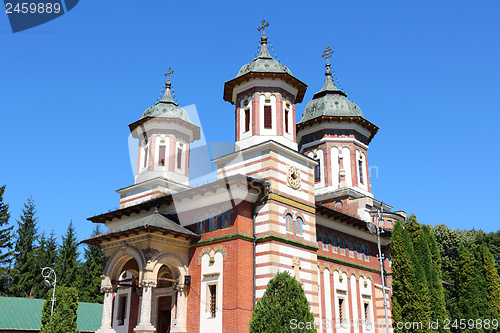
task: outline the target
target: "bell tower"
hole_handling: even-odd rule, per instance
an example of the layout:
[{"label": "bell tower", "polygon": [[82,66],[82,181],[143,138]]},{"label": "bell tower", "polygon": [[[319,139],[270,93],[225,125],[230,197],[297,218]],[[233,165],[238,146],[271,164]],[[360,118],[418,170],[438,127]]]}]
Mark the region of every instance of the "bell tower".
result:
[{"label": "bell tower", "polygon": [[235,137],[236,145],[240,150],[270,140],[277,142],[292,149],[297,150],[295,125],[295,104],[301,102],[308,86],[294,77],[289,69],[270,55],[268,47],[268,38],[265,34],[265,28],[270,25],[262,19],[262,25],[257,29],[262,32],[260,39],[260,51],[257,57],[251,62],[242,67],[235,78],[224,83],[224,100],[229,102],[235,106],[236,133]]},{"label": "bell tower", "polygon": [[162,195],[172,193],[189,188],[189,165],[190,143],[200,138],[200,128],[191,122],[186,111],[177,104],[172,98],[172,84],[169,76],[175,72],[170,67],[165,75],[167,79],[163,98],[145,111],[139,120],[129,125],[132,137],[139,140],[137,159],[137,169],[135,177],[135,184],[117,191],[121,195],[120,208],[124,208]]}]

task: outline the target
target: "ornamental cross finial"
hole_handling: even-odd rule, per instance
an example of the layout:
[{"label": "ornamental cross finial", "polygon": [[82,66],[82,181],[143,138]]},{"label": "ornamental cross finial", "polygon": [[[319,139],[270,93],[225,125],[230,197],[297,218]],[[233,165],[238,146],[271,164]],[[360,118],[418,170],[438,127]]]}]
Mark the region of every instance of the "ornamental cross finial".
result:
[{"label": "ornamental cross finial", "polygon": [[261,22],[262,26],[258,27],[258,31],[261,31],[262,29],[262,34],[264,37],[265,33],[265,28],[269,26],[269,22],[267,22],[263,19]]},{"label": "ornamental cross finial", "polygon": [[328,60],[332,55],[333,53],[333,49],[332,51],[328,45],[327,45],[322,55],[322,56],[325,60],[326,58],[327,64],[329,64],[329,60]]},{"label": "ornamental cross finial", "polygon": [[170,67],[169,66],[167,73],[164,74],[165,77],[167,77],[167,81],[170,82],[170,75],[174,73],[174,71],[170,69],[172,68]]}]

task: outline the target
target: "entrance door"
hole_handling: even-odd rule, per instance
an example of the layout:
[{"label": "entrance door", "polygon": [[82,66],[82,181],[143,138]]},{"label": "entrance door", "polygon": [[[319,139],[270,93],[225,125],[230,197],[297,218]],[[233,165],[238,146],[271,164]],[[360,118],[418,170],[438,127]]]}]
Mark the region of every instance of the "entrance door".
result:
[{"label": "entrance door", "polygon": [[171,306],[172,296],[166,296],[158,298],[158,313],[157,328],[156,333],[170,333],[171,313]]}]

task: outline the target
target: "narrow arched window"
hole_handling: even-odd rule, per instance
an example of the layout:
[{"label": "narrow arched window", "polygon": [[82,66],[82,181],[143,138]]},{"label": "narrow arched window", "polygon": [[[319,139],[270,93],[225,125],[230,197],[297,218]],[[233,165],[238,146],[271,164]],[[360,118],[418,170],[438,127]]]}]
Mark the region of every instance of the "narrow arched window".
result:
[{"label": "narrow arched window", "polygon": [[362,259],[363,254],[363,250],[361,245],[359,243],[357,246],[357,257],[358,259]]},{"label": "narrow arched window", "polygon": [[340,242],[340,253],[341,255],[345,255],[346,250],[345,249],[345,242],[341,237]]},{"label": "narrow arched window", "polygon": [[292,216],[289,214],[287,214],[286,217],[286,230],[292,232],[293,232],[293,223]]},{"label": "narrow arched window", "polygon": [[337,248],[337,239],[336,237],[332,237],[331,239],[332,247],[332,252],[336,252],[338,251]]},{"label": "narrow arched window", "polygon": [[296,220],[296,230],[297,234],[302,234],[303,232],[303,222],[302,218],[298,217]]},{"label": "narrow arched window", "polygon": [[364,249],[364,258],[365,260],[369,260],[370,256],[369,258],[369,250],[368,246],[365,246]]},{"label": "narrow arched window", "polygon": [[354,256],[354,246],[352,242],[349,242],[348,246],[349,248],[349,256],[355,257]]},{"label": "narrow arched window", "polygon": [[197,233],[199,233],[200,234],[205,232],[204,222],[203,218],[200,218],[197,224]]},{"label": "narrow arched window", "polygon": [[230,211],[227,211],[222,214],[222,228],[226,228],[230,226],[231,218],[231,216]]},{"label": "narrow arched window", "polygon": [[216,215],[212,215],[209,221],[209,231],[213,231],[217,229],[218,227],[218,216]]},{"label": "narrow arched window", "polygon": [[328,250],[328,238],[326,234],[323,234],[322,238],[323,248],[324,250]]}]

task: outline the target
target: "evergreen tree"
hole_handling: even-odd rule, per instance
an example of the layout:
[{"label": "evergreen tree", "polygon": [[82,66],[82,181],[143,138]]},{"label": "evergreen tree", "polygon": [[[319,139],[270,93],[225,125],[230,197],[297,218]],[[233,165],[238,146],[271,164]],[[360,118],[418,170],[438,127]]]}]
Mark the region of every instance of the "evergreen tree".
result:
[{"label": "evergreen tree", "polygon": [[[462,244],[459,246],[459,271],[457,279],[458,303],[458,308],[459,318],[472,319],[485,318],[489,318],[488,314],[484,313],[484,308],[481,301],[478,296],[480,293],[480,286],[484,284],[479,281],[485,277],[479,270],[479,265],[476,259],[469,249]],[[467,328],[462,332],[483,332],[483,330],[479,330],[477,329],[471,330]]]},{"label": "evergreen tree", "polygon": [[18,223],[17,235],[18,237],[15,244],[14,255],[14,265],[11,272],[12,281],[10,287],[10,293],[15,296],[20,297],[26,297],[32,295],[35,289],[43,287],[35,284],[37,276],[40,273],[37,268],[35,252],[37,233],[37,222],[35,206],[33,199],[29,198],[22,211],[22,214]]},{"label": "evergreen tree", "polygon": [[488,287],[487,292],[487,299],[489,307],[489,311],[492,318],[500,319],[500,278],[495,266],[495,261],[492,254],[484,244],[480,249],[482,254],[483,264],[483,269],[485,277],[486,282]]},{"label": "evergreen tree", "polygon": [[10,218],[10,214],[8,211],[10,205],[3,203],[3,196],[5,189],[5,185],[2,186],[0,186],[0,295],[4,295],[7,291],[8,286],[9,266],[12,260],[12,251],[11,251],[13,244],[11,232],[14,226],[7,226]]},{"label": "evergreen tree", "polygon": [[[428,225],[423,225],[422,227],[422,231],[426,237],[429,248],[431,255],[433,266],[437,274],[439,279],[441,280],[442,278],[442,269],[440,252],[437,243],[436,238],[431,229]],[[440,285],[442,286],[442,284],[440,280]]]},{"label": "evergreen tree", "polygon": [[77,333],[77,321],[78,297],[76,289],[71,287],[56,287],[55,299],[56,299],[52,316],[51,313],[52,301],[51,303],[52,292],[47,298],[42,310],[42,317],[41,319],[42,325],[40,333]]},{"label": "evergreen tree", "polygon": [[[304,291],[300,283],[287,272],[281,272],[268,282],[267,288],[263,296],[257,303],[253,312],[253,317],[249,324],[251,333],[273,332],[316,332],[314,324],[314,317],[311,311]],[[304,328],[299,330],[293,326],[294,322],[298,327],[299,323],[304,323]]]},{"label": "evergreen tree", "polygon": [[[90,244],[86,246],[84,254],[84,262],[81,266],[78,283],[80,301],[85,302],[98,303],[102,303],[104,299],[104,295],[100,292],[101,284],[101,276],[103,272],[104,252],[99,245]],[[101,233],[100,225],[98,223],[90,236],[95,236]]]},{"label": "evergreen tree", "polygon": [[78,267],[79,266],[78,259],[79,254],[77,248],[78,244],[77,242],[75,230],[71,220],[67,230],[67,232],[62,237],[62,242],[59,249],[58,254],[58,258],[55,269],[58,279],[58,285],[63,286],[69,287],[75,285]]},{"label": "evergreen tree", "polygon": [[[55,266],[57,255],[57,240],[55,236],[53,229],[48,238],[46,236],[44,231],[39,238],[39,245],[36,250],[37,271],[41,273],[41,268],[48,267],[54,268]],[[48,291],[43,288],[36,288],[33,296],[36,298],[45,298]],[[37,280],[36,285],[41,285],[43,282],[43,278],[41,274],[37,274]]]},{"label": "evergreen tree", "polygon": [[415,215],[411,214],[403,223],[405,229],[408,230],[408,231],[414,246],[416,244],[419,238],[421,231],[421,225],[417,220]]}]

